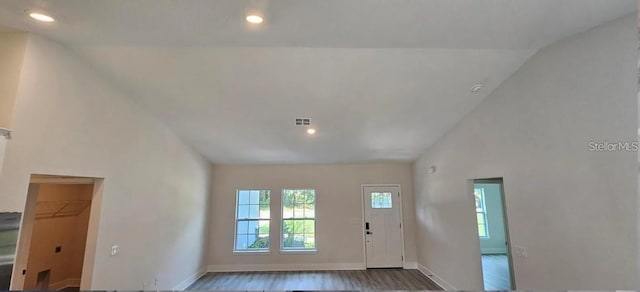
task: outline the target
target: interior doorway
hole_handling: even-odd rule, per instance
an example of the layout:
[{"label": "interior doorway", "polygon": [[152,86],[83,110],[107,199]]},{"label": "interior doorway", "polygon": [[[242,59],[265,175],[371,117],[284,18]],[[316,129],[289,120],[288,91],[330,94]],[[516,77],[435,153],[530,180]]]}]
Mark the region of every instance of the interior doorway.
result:
[{"label": "interior doorway", "polygon": [[475,208],[480,246],[482,267],[483,282],[485,290],[515,290],[510,244],[506,211],[505,198],[502,178],[493,178],[491,179],[477,179],[473,181],[473,196],[475,200]]},{"label": "interior doorway", "polygon": [[365,251],[366,268],[403,268],[404,264],[404,249],[402,225],[402,209],[399,185],[363,185],[364,227]]},{"label": "interior doorway", "polygon": [[[95,195],[101,187],[101,181],[93,178],[32,175],[29,186],[23,219],[21,225],[19,238],[16,251],[16,260],[12,280],[12,290],[55,290],[76,291],[80,290],[82,281],[88,279],[86,273],[92,270],[94,245],[96,232],[92,227],[97,227],[97,223],[94,205]],[[86,267],[85,263],[89,263],[92,267]],[[85,282],[83,289],[88,287]]]}]

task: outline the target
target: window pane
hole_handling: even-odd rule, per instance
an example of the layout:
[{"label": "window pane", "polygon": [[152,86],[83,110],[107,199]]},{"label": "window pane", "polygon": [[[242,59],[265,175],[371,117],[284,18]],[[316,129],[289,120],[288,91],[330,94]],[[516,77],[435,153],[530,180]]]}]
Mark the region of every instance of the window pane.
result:
[{"label": "window pane", "polygon": [[283,212],[283,218],[293,218],[293,210],[292,208],[284,207]]},{"label": "window pane", "polygon": [[258,229],[258,221],[249,221],[248,224],[248,232],[246,233],[250,234],[253,233],[257,233]]},{"label": "window pane", "polygon": [[239,205],[238,208],[238,216],[237,214],[238,219],[244,219],[249,218],[249,205]]},{"label": "window pane", "polygon": [[261,190],[260,192],[259,199],[259,204],[264,205],[270,205],[270,196],[269,191],[265,190]]},{"label": "window pane", "polygon": [[238,221],[237,226],[236,234],[247,234],[248,228],[248,222],[246,221]]},{"label": "window pane", "polygon": [[475,190],[474,188],[474,192],[476,207],[476,211],[479,212],[484,212],[484,189],[480,188],[476,188]]},{"label": "window pane", "polygon": [[252,248],[253,243],[254,244],[258,237],[257,238],[257,234],[248,234],[247,237],[247,246],[248,248]]},{"label": "window pane", "polygon": [[269,237],[264,235],[259,235],[253,243],[249,245],[249,248],[258,249],[265,249],[269,247]]},{"label": "window pane", "polygon": [[294,230],[293,225],[293,221],[295,220],[283,220],[283,226],[282,230],[283,234],[283,247],[288,248],[292,247],[293,245],[293,232]]},{"label": "window pane", "polygon": [[267,237],[269,234],[269,228],[270,222],[267,220],[260,220],[259,222],[258,233],[262,236],[266,235]]},{"label": "window pane", "polygon": [[392,193],[390,192],[378,193],[380,192],[375,192],[371,193],[371,208],[377,209],[382,208],[392,208]]},{"label": "window pane", "polygon": [[304,210],[304,214],[303,218],[315,218],[315,214],[314,205],[312,204],[305,204],[304,206],[303,204]]},{"label": "window pane", "polygon": [[249,204],[249,191],[243,190],[239,190],[238,193],[238,204]]},{"label": "window pane", "polygon": [[315,203],[315,194],[314,190],[304,190],[303,193],[303,201],[302,199],[301,203],[311,204]]},{"label": "window pane", "polygon": [[481,237],[485,237],[487,236],[486,229],[484,225],[478,225],[478,230],[480,238]]},{"label": "window pane", "polygon": [[263,219],[268,219],[270,218],[270,214],[269,205],[260,205],[260,218]]},{"label": "window pane", "polygon": [[304,248],[304,235],[300,234],[294,234],[293,236],[292,247],[297,248]]},{"label": "window pane", "polygon": [[249,205],[249,217],[251,218],[255,218],[255,219],[259,218],[259,205]]},{"label": "window pane", "polygon": [[315,248],[315,235],[311,235],[307,234],[304,238],[304,244],[305,248]]},{"label": "window pane", "polygon": [[478,224],[484,224],[484,214],[482,213],[477,213],[477,220]]},{"label": "window pane", "polygon": [[303,222],[299,220],[294,220],[293,223],[293,231],[294,235],[303,233]]},{"label": "window pane", "polygon": [[311,234],[315,233],[315,221],[313,220],[304,220],[303,223],[303,228],[302,232],[306,234]]},{"label": "window pane", "polygon": [[259,204],[259,197],[260,191],[256,190],[251,190],[250,193],[250,204]]},{"label": "window pane", "polygon": [[304,218],[304,208],[303,210],[302,205],[296,205],[294,211],[294,215],[293,213],[294,218]]},{"label": "window pane", "polygon": [[241,234],[243,235],[237,235],[236,238],[236,248],[237,250],[246,249],[247,247],[247,235]]}]

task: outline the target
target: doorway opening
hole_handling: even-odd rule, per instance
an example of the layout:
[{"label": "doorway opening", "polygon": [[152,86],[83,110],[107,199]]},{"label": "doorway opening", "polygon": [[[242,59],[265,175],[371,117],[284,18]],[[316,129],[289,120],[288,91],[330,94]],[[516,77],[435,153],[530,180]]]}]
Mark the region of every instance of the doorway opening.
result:
[{"label": "doorway opening", "polygon": [[473,196],[475,200],[475,208],[480,246],[482,267],[483,282],[485,290],[516,290],[513,274],[512,260],[506,212],[505,198],[502,178],[493,178],[491,179],[477,179],[473,180]]},{"label": "doorway opening", "polygon": [[402,205],[400,191],[400,185],[362,185],[363,199],[363,213],[365,260],[365,264],[366,268],[404,268],[404,242],[402,220]]},{"label": "doorway opening", "polygon": [[98,210],[101,196],[102,180],[93,178],[40,175],[32,175],[30,181],[16,252],[16,259],[12,279],[11,290],[53,290],[76,291],[89,288],[95,249]]}]

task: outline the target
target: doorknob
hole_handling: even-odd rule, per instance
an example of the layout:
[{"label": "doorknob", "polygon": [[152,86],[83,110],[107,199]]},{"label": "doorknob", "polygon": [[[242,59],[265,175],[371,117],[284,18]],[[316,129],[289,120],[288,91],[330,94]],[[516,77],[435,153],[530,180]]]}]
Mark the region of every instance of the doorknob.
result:
[{"label": "doorknob", "polygon": [[366,231],[366,234],[369,235],[374,234],[370,231]]}]

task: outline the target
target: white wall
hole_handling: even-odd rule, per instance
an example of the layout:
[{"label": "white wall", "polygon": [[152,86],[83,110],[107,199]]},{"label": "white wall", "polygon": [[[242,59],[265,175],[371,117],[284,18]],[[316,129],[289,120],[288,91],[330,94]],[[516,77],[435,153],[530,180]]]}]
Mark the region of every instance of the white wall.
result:
[{"label": "white wall", "polygon": [[[413,209],[412,168],[410,163],[373,163],[369,164],[284,165],[214,165],[211,208],[216,211],[211,213],[211,223],[209,253],[209,265],[212,270],[242,270],[247,268],[273,270],[308,269],[353,269],[364,268],[364,257],[362,215],[362,184],[401,184],[404,217],[406,261],[414,266],[416,258],[414,233],[415,219]],[[271,222],[270,227],[271,255],[233,255],[236,190],[244,188],[271,189]],[[280,241],[281,193],[282,188],[312,188],[316,190],[317,201],[316,210],[316,241],[318,252],[312,255],[279,254]]]},{"label": "white wall", "polygon": [[[26,33],[17,32],[0,29],[0,64],[0,128],[11,129],[11,122],[16,96],[26,43],[27,37]],[[0,174],[2,173],[3,163],[6,147],[6,138],[0,132]]]},{"label": "white wall", "polygon": [[[11,120],[15,102],[16,96],[26,43],[27,37],[26,33],[0,30],[0,63],[0,128],[11,128]],[[0,163],[1,161],[2,153],[0,148]]]},{"label": "white wall", "polygon": [[[102,177],[102,208],[95,214],[101,214],[97,239],[95,264],[91,289],[142,289],[145,280],[153,288],[154,277],[158,278],[159,289],[170,289],[199,270],[204,264],[208,215],[209,179],[209,164],[160,123],[129,102],[125,94],[104,79],[64,47],[40,37],[30,36],[27,44],[12,124],[16,134],[8,144],[4,170],[0,178],[0,211],[22,211],[25,205],[30,173]],[[113,257],[108,256],[112,244],[120,245],[120,255]]]},{"label": "white wall", "polygon": [[[515,278],[518,289],[636,289],[637,261],[637,211],[636,152],[589,152],[588,141],[637,141],[636,68],[638,58],[636,20],[634,14],[543,48],[442,139],[428,150],[414,165],[418,261],[458,289],[482,289],[480,254],[472,195],[467,181],[473,178],[503,177],[511,241],[513,245],[525,248],[529,258],[514,256]],[[438,172],[429,175],[427,169],[434,164]]]}]

